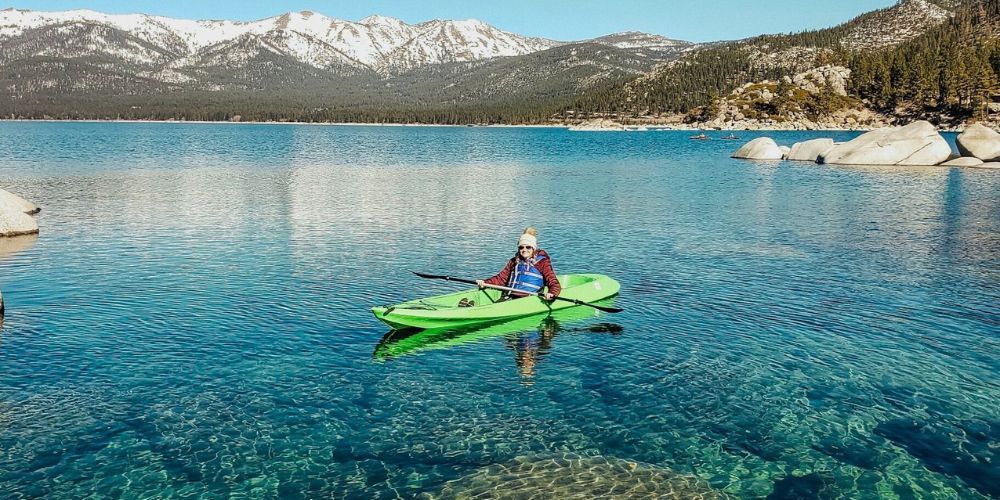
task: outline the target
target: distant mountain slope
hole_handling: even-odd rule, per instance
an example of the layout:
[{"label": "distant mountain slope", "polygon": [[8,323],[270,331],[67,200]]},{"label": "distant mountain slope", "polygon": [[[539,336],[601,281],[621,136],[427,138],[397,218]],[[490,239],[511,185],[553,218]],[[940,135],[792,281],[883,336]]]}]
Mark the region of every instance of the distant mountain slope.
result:
[{"label": "distant mountain slope", "polygon": [[952,16],[959,5],[958,1],[933,3],[927,0],[908,0],[900,3],[892,7],[866,14],[857,18],[845,26],[846,32],[839,41],[842,48],[854,51],[879,49],[898,45],[914,38],[939,25]]},{"label": "distant mountain slope", "polygon": [[633,78],[649,70],[662,60],[663,56],[654,51],[652,56],[645,48],[620,48],[588,42],[564,45],[522,56],[467,63],[425,66],[390,79],[385,84],[388,89],[428,96],[431,101],[441,103],[472,103],[482,101],[526,100],[536,102],[554,98],[569,98],[611,82]]}]

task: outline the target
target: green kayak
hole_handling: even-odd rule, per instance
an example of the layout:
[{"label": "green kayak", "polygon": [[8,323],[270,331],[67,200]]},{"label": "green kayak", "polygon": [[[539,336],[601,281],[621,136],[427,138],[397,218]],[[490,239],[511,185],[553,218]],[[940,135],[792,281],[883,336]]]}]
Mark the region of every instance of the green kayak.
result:
[{"label": "green kayak", "polygon": [[[435,328],[447,328],[502,321],[535,314],[579,306],[567,301],[546,302],[537,296],[508,300],[501,300],[504,292],[492,289],[472,289],[455,293],[405,302],[393,306],[373,307],[372,311],[377,318],[395,329],[412,328],[430,329]],[[618,282],[607,276],[599,274],[571,274],[558,277],[562,290],[560,296],[567,299],[574,299],[589,303],[612,297],[618,293],[620,286]]]}]

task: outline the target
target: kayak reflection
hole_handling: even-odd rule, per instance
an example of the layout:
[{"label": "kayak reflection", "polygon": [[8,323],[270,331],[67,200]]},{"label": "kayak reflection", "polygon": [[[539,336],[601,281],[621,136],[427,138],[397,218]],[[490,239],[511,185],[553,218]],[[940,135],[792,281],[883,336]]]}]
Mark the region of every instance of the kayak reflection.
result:
[{"label": "kayak reflection", "polygon": [[[553,340],[557,335],[571,333],[608,333],[619,336],[625,328],[617,324],[604,322],[578,326],[573,325],[605,314],[587,307],[574,307],[545,314],[534,315],[494,324],[452,329],[406,329],[389,331],[376,346],[373,355],[374,359],[381,362],[401,356],[473,343],[491,338],[504,337],[505,346],[514,352],[515,361],[524,381],[529,384],[535,373],[535,367],[541,358],[551,350]],[[600,302],[605,305],[611,303],[611,299]]]},{"label": "kayak reflection", "polygon": [[620,335],[623,330],[622,326],[612,323],[598,323],[586,327],[564,329],[560,322],[551,316],[546,316],[541,321],[536,330],[506,335],[505,340],[506,346],[515,352],[515,359],[522,381],[526,385],[532,385],[535,374],[535,367],[542,357],[550,352],[553,339],[560,333],[582,332],[587,333],[609,333],[613,335]]}]

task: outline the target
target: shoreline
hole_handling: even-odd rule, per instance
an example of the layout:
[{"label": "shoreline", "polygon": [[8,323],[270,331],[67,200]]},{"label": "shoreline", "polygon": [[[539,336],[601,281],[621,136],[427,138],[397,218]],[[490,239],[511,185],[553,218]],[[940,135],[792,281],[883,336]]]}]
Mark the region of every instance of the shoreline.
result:
[{"label": "shoreline", "polygon": [[312,122],[290,121],[251,121],[247,120],[235,121],[181,120],[131,120],[117,119],[113,120],[93,119],[19,119],[0,118],[0,123],[16,122],[25,123],[118,123],[161,124],[189,124],[264,125],[327,126],[356,126],[379,127],[439,127],[484,128],[490,127],[495,128],[567,128],[571,125],[559,124],[437,124],[415,123],[381,123],[359,122]]},{"label": "shoreline", "polygon": [[[53,119],[0,118],[0,123],[121,123],[144,124],[193,124],[216,125],[281,125],[304,126],[351,126],[374,127],[420,127],[465,128],[538,128],[571,129],[582,124],[559,123],[543,124],[450,124],[402,123],[338,122],[265,121],[158,120]],[[572,130],[580,132],[613,132],[662,131],[713,132],[869,132],[878,128],[817,128],[813,129],[782,127],[737,128],[699,127],[695,125],[649,124],[636,123],[615,127],[582,129]],[[950,127],[946,128],[938,127],[939,132],[961,133],[962,129]],[[647,130],[637,130],[640,126]]]}]

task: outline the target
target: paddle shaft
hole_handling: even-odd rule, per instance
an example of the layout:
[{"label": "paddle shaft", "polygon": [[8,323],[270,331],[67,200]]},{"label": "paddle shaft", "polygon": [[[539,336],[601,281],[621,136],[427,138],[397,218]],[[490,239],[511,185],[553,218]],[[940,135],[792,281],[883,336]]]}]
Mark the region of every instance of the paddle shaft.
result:
[{"label": "paddle shaft", "polygon": [[[558,300],[591,307],[603,311],[611,313],[615,313],[623,311],[623,309],[610,307],[605,307],[581,301],[577,299],[572,299],[555,296],[552,300]],[[417,276],[430,279],[441,279],[447,281],[452,281],[469,284],[478,285],[477,281],[441,275],[435,275],[413,272]],[[486,284],[482,286],[503,291],[521,293],[525,293],[524,291],[500,285]],[[544,295],[540,293],[537,295],[541,296]]]}]

